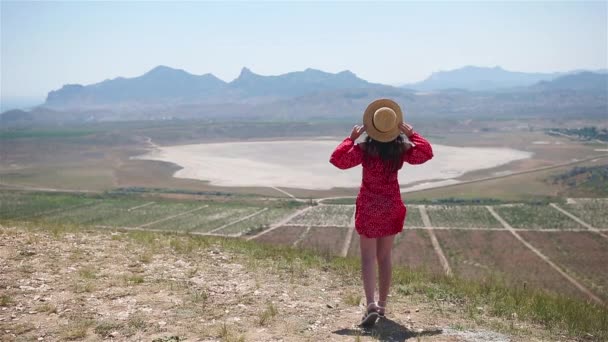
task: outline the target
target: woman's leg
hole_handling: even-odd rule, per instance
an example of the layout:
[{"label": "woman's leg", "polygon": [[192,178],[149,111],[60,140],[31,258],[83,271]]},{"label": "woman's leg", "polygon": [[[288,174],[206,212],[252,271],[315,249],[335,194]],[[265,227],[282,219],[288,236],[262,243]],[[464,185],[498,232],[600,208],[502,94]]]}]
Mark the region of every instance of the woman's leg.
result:
[{"label": "woman's leg", "polygon": [[378,305],[383,307],[386,306],[386,302],[390,287],[392,271],[392,262],[391,255],[395,234],[377,239],[376,251],[379,271],[379,298]]},{"label": "woman's leg", "polygon": [[375,294],[376,276],[375,272],[376,254],[376,239],[371,239],[361,235],[360,236],[361,267],[362,273],[362,277],[367,304],[368,305],[375,301],[374,294]]}]

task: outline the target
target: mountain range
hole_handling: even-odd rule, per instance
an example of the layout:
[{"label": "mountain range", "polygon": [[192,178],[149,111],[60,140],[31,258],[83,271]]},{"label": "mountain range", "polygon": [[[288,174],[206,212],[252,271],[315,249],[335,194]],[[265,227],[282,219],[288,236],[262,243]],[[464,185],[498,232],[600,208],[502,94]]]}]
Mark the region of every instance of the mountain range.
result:
[{"label": "mountain range", "polygon": [[1,122],[56,121],[92,121],[185,118],[266,118],[297,119],[348,117],[360,113],[371,100],[380,97],[390,97],[406,105],[408,109],[429,116],[547,115],[573,115],[580,112],[593,116],[607,115],[608,74],[603,70],[597,72],[529,73],[507,71],[499,67],[487,68],[469,66],[450,71],[441,71],[418,83],[397,87],[368,82],[349,71],[333,73],[310,69],[273,76],[262,76],[244,67],[236,80],[227,83],[212,74],[196,75],[166,66],[157,66],[139,77],[129,78],[120,77],[89,85],[67,84],[60,89],[49,92],[45,103],[28,112],[14,110],[2,113]]}]

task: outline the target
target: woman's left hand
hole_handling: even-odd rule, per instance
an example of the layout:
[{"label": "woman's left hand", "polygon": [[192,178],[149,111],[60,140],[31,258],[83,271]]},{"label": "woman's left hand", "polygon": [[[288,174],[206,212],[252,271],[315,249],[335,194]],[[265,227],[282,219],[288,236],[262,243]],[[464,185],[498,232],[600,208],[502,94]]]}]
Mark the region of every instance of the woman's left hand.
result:
[{"label": "woman's left hand", "polygon": [[399,128],[401,132],[405,134],[408,138],[413,134],[413,128],[410,124],[403,122],[399,124]]},{"label": "woman's left hand", "polygon": [[365,130],[365,126],[363,125],[355,125],[352,130],[350,135],[350,139],[351,139],[354,141],[360,137],[361,135]]}]

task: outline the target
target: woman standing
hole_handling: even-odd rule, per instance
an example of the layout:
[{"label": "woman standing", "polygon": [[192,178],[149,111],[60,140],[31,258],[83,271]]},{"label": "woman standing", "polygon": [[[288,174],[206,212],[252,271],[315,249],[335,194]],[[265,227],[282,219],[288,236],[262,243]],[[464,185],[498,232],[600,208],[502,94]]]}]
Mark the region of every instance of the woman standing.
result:
[{"label": "woman standing", "polygon": [[[361,187],[356,201],[355,227],[360,237],[360,243],[362,278],[367,304],[367,310],[359,325],[366,327],[373,325],[379,316],[384,317],[386,303],[390,288],[392,269],[391,252],[395,235],[402,231],[407,210],[402,200],[397,176],[404,162],[411,164],[422,164],[433,157],[433,152],[430,144],[408,124],[403,122],[403,114],[398,104],[390,99],[380,99],[371,103],[365,111],[363,118],[364,126],[354,126],[351,134],[334,150],[329,161],[339,169],[347,169],[362,164],[363,170]],[[379,270],[379,300],[375,302],[376,262]],[[368,132],[364,143],[354,144],[364,131]],[[409,142],[404,141],[401,132],[407,137]]]}]

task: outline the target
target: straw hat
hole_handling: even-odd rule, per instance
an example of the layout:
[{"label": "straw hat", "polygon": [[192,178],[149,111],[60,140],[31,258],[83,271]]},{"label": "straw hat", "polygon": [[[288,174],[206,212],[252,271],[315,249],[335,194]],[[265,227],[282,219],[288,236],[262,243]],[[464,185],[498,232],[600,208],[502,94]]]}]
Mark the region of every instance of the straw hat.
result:
[{"label": "straw hat", "polygon": [[364,113],[363,118],[363,122],[366,128],[367,134],[373,139],[382,142],[388,142],[393,140],[399,136],[400,132],[399,125],[403,120],[403,114],[401,109],[397,103],[389,99],[378,99],[369,104]]}]

